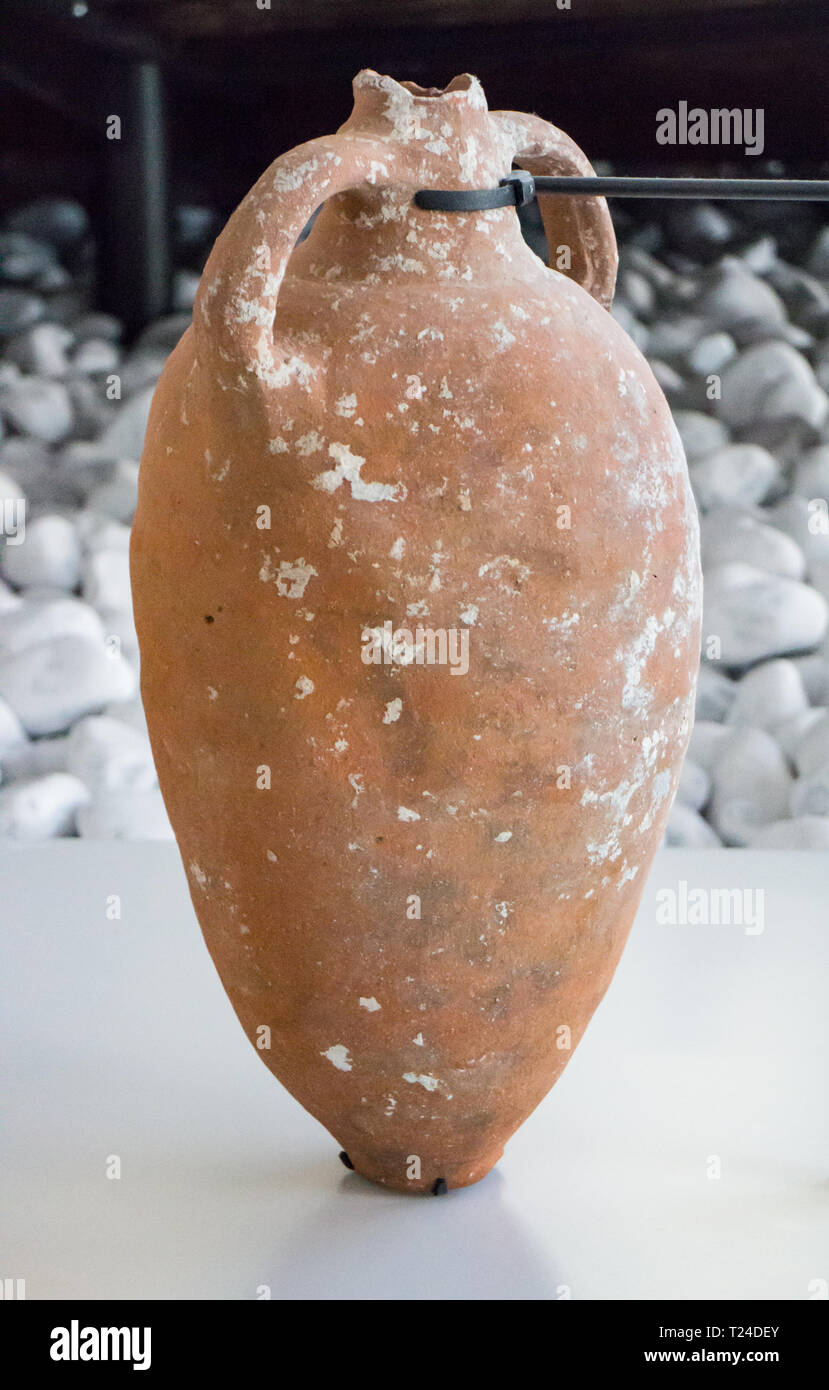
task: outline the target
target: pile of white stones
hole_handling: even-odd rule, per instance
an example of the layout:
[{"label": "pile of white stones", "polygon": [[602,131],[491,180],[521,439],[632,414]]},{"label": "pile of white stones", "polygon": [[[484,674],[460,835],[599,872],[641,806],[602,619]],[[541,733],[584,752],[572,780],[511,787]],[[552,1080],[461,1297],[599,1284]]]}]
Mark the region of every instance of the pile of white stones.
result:
[{"label": "pile of white stones", "polygon": [[817,227],[797,205],[723,211],[721,205],[684,205],[669,213],[664,226],[638,228],[622,246],[618,298],[613,312],[641,347],[668,398],[684,445],[700,516],[704,588],[703,657],[690,750],[668,826],[668,845],[829,848],[829,401],[829,229]]},{"label": "pile of white stones", "polygon": [[[0,235],[0,649],[0,837],[29,840],[71,835],[114,838],[172,838],[172,833],[158,786],[138,690],[138,651],[132,613],[128,560],[130,526],[136,503],[138,464],[151,396],[167,356],[187,325],[198,276],[189,270],[176,273],[176,314],[153,325],[128,351],[121,346],[122,324],[114,317],[93,311],[87,216],[78,204],[50,199],[20,209],[5,220]],[[192,208],[183,220],[185,237],[212,231],[213,214]],[[19,502],[25,498],[25,521],[19,533]]]},{"label": "pile of white stones", "polygon": [[[829,228],[807,227],[794,254],[787,225],[767,230],[758,217],[700,203],[622,232],[619,286],[614,314],[644,351],[672,406],[686,450],[701,518],[705,595],[704,641],[695,730],[666,837],[669,845],[829,848]],[[50,199],[18,209],[0,227],[0,501],[5,539],[0,544],[0,837],[31,839],[71,835],[119,838],[169,838],[172,834],[159,791],[138,692],[138,653],[131,608],[127,552],[143,436],[152,392],[168,354],[186,325],[199,276],[187,269],[176,273],[176,313],[152,326],[126,350],[119,320],[93,310],[87,217],[77,204]],[[216,228],[211,212],[180,209],[180,228],[194,245]],[[24,539],[15,536],[16,502],[26,500]]]}]

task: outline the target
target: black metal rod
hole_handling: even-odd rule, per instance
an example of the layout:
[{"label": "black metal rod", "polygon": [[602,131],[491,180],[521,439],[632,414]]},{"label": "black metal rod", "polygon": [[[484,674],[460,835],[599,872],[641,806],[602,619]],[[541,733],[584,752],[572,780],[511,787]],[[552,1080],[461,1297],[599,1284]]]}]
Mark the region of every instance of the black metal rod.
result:
[{"label": "black metal rod", "polygon": [[535,177],[537,193],[562,193],[571,196],[595,196],[641,198],[829,201],[829,180],[740,178],[615,177],[598,175],[590,177]]},{"label": "black metal rod", "polygon": [[525,205],[537,195],[559,194],[570,197],[612,197],[658,199],[708,199],[822,201],[829,200],[829,180],[638,177],[621,177],[597,175],[586,177],[556,176],[538,176],[533,179],[524,171],[514,171],[492,189],[420,189],[414,195],[415,205],[427,210],[461,212]]}]

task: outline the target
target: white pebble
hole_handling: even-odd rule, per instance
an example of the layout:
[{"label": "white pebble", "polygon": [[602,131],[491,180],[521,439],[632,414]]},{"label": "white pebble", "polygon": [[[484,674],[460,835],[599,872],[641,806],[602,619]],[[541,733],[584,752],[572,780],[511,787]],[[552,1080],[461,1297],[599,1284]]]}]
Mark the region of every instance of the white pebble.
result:
[{"label": "white pebble", "polygon": [[610,311],[613,318],[628,335],[639,349],[644,353],[648,344],[649,332],[647,326],[639,321],[628,306],[620,301],[614,301]]},{"label": "white pebble", "polygon": [[655,289],[663,294],[669,291],[674,283],[675,277],[674,272],[640,245],[634,243],[620,247],[620,264],[634,270],[648,280]]},{"label": "white pebble", "polygon": [[711,778],[709,774],[701,765],[686,757],[681,770],[677,794],[677,799],[681,804],[699,812],[706,804],[709,798],[711,790]]},{"label": "white pebble", "polygon": [[155,387],[149,386],[138,391],[123,403],[111,423],[106,426],[97,442],[102,455],[115,460],[138,460],[141,456],[149,411]]},{"label": "white pebble", "polygon": [[26,745],[27,741],[27,735],[17,715],[4,699],[0,698],[0,759],[5,760],[8,754]]},{"label": "white pebble", "polygon": [[121,460],[116,464],[111,477],[93,489],[89,494],[87,500],[89,507],[104,515],[123,523],[131,523],[137,504],[138,472],[139,468],[137,463]]},{"label": "white pebble", "polygon": [[[81,496],[86,496],[89,491],[110,475],[115,465],[111,459],[100,457],[96,451],[97,447],[92,441],[76,439],[65,443],[53,456],[52,477],[61,479],[63,486],[72,488],[74,503]],[[42,481],[41,490],[45,492],[48,487],[48,479]],[[79,516],[76,512],[73,519],[77,527]]]},{"label": "white pebble", "polygon": [[740,333],[749,325],[757,324],[770,329],[786,323],[787,316],[784,304],[778,295],[768,284],[752,273],[744,261],[732,256],[724,256],[710,273],[710,280],[699,300],[699,309],[720,327]]},{"label": "white pebble", "polygon": [[731,507],[711,510],[701,521],[701,555],[705,573],[717,566],[732,563],[743,563],[769,573],[797,580],[803,579],[806,567],[805,556],[795,540],[747,511]]},{"label": "white pebble", "polygon": [[19,606],[22,601],[19,595],[15,593],[0,577],[0,616]]},{"label": "white pebble", "polygon": [[56,443],[64,438],[72,428],[73,417],[70,397],[63,383],[43,377],[22,376],[0,388],[0,410],[18,431],[26,435],[46,443]]},{"label": "white pebble", "polygon": [[654,323],[647,345],[648,353],[656,358],[671,362],[678,358],[684,358],[710,329],[710,324],[705,318],[688,315],[682,315],[678,317],[660,319]]},{"label": "white pebble", "polygon": [[729,442],[728,431],[723,423],[712,417],[696,411],[676,410],[674,414],[674,420],[680,435],[685,453],[689,464],[723,449]]},{"label": "white pebble", "polygon": [[[809,580],[813,587],[829,602],[829,554],[825,558],[812,558],[809,568]],[[825,654],[829,655],[829,648],[826,644]]]},{"label": "white pebble", "polygon": [[56,598],[44,599],[28,590],[20,603],[13,609],[0,613],[0,653],[6,656],[19,652],[30,646],[67,636],[82,637],[101,642],[104,635],[103,623],[93,608],[83,601],[73,596],[62,594]]},{"label": "white pebble", "polygon": [[120,374],[124,398],[130,398],[140,390],[157,382],[164,368],[168,355],[168,350],[157,347],[149,347],[133,351],[120,366]]},{"label": "white pebble", "polygon": [[808,656],[795,658],[793,663],[799,674],[806,692],[810,704],[814,706],[829,706],[829,659],[824,655],[814,654]]},{"label": "white pebble", "polygon": [[810,725],[794,748],[794,761],[798,772],[801,776],[809,774],[829,762],[829,711],[820,711],[820,717]]},{"label": "white pebble", "polygon": [[764,422],[798,421],[817,431],[821,428],[829,410],[829,401],[819,386],[808,362],[795,348],[784,342],[766,341],[750,347],[725,367],[722,374],[721,397],[715,404],[719,418],[730,427],[738,430]]},{"label": "white pebble", "polygon": [[72,327],[75,336],[78,341],[85,341],[91,338],[109,341],[118,342],[123,334],[123,326],[120,320],[109,314],[98,311],[90,311],[73,320]]},{"label": "white pebble", "polygon": [[750,839],[750,848],[765,849],[798,850],[829,850],[829,817],[804,816],[796,819],[776,821],[761,828]]},{"label": "white pebble", "polygon": [[0,472],[0,503],[7,501],[20,500],[24,498],[25,494],[24,490],[16,478],[4,472]]},{"label": "white pebble", "polygon": [[106,398],[99,384],[89,377],[77,373],[66,378],[66,386],[70,397],[75,419],[74,430],[78,443],[93,438],[113,420],[117,408],[116,403]]},{"label": "white pebble", "polygon": [[180,311],[192,309],[195,297],[201,278],[199,273],[186,269],[177,269],[173,277],[173,309]]},{"label": "white pebble", "polygon": [[77,814],[89,797],[86,787],[75,777],[59,772],[29,781],[16,782],[0,790],[0,836],[24,840],[40,840],[69,834],[74,830]]},{"label": "white pebble", "polygon": [[780,747],[767,732],[755,728],[735,727],[723,745],[712,772],[713,794],[710,817],[713,825],[727,845],[746,845],[756,826],[784,817],[787,813],[792,784],[792,778]]},{"label": "white pebble", "polygon": [[727,332],[708,333],[698,341],[688,355],[688,365],[697,375],[706,376],[713,373],[717,373],[736,355],[737,349],[733,339]]},{"label": "white pebble", "polygon": [[722,672],[703,662],[700,668],[697,682],[695,712],[697,721],[707,721],[722,722],[726,717],[736,695],[737,684]]},{"label": "white pebble", "polygon": [[0,667],[0,693],[14,710],[29,733],[34,736],[63,732],[84,715],[96,712],[111,701],[133,697],[136,689],[136,674],[120,654],[110,653],[103,644],[79,636],[67,636],[28,647],[5,660]]},{"label": "white pebble", "polygon": [[669,814],[665,836],[665,845],[669,847],[679,847],[696,849],[718,847],[722,843],[712,827],[692,808],[676,801],[673,805]]},{"label": "white pebble", "polygon": [[808,270],[818,278],[829,279],[829,224],[820,229],[810,251],[807,263]]},{"label": "white pebble", "polygon": [[[758,826],[767,824],[767,816],[760,800],[760,793],[754,790],[748,797],[721,797],[710,811],[711,820],[725,845],[731,847],[747,847]],[[773,815],[780,815],[786,808],[777,806]]]},{"label": "white pebble", "polygon": [[146,736],[147,732],[146,714],[140,697],[136,697],[130,700],[108,705],[104,709],[103,714],[123,722]]},{"label": "white pebble", "polygon": [[731,731],[722,724],[704,720],[697,720],[693,728],[688,749],[688,756],[710,773],[725,743],[730,736]]},{"label": "white pebble", "polygon": [[762,502],[780,481],[780,471],[775,459],[767,450],[756,444],[734,444],[710,454],[693,465],[690,471],[690,478],[695,496],[700,507],[709,511],[712,507],[731,504],[746,505]]},{"label": "white pebble", "polygon": [[82,546],[89,552],[104,550],[119,550],[128,551],[130,543],[130,527],[96,511],[86,508],[76,514],[75,523]]},{"label": "white pebble", "polygon": [[99,612],[107,644],[124,655],[135,669],[139,669],[140,657],[138,641],[132,609],[116,609],[100,608]]},{"label": "white pebble", "polygon": [[47,514],[36,517],[28,523],[22,544],[6,545],[1,566],[4,578],[17,587],[44,585],[67,590],[76,589],[80,579],[81,548],[75,527],[68,518],[57,514]]},{"label": "white pebble", "polygon": [[791,763],[795,762],[795,750],[809,729],[822,718],[824,711],[820,709],[809,708],[794,716],[775,725],[773,732],[775,738]]},{"label": "white pebble", "polygon": [[73,334],[62,325],[54,323],[37,323],[19,335],[8,345],[6,356],[13,361],[25,372],[36,376],[60,378],[68,371],[67,348],[73,343]]},{"label": "white pebble", "polygon": [[104,338],[90,337],[81,342],[71,356],[72,371],[87,374],[99,374],[116,372],[121,356],[117,344]]},{"label": "white pebble", "polygon": [[812,650],[821,642],[829,624],[829,607],[821,595],[806,585],[790,579],[767,574],[753,566],[736,563],[718,566],[707,574],[704,594],[703,651],[709,651],[710,638],[719,638],[720,658],[725,666],[745,666],[771,657]]},{"label": "white pebble", "polygon": [[74,595],[67,594],[64,590],[48,585],[40,584],[28,587],[20,592],[20,598],[24,604],[48,604],[60,602],[78,602]]},{"label": "white pebble", "polygon": [[751,270],[757,275],[764,276],[772,271],[777,262],[777,244],[775,238],[769,235],[764,235],[740,251],[740,257]]},{"label": "white pebble", "polygon": [[149,744],[146,737],[118,719],[105,716],[92,716],[80,720],[73,728],[68,736],[67,769],[81,780],[95,794],[112,791],[149,790],[158,784]]},{"label": "white pebble", "polygon": [[128,610],[132,607],[128,553],[123,550],[99,550],[87,555],[82,568],[82,591],[85,600],[97,609]]},{"label": "white pebble", "polygon": [[829,445],[823,444],[804,453],[799,460],[795,468],[792,483],[793,491],[807,499],[822,498],[829,500]]},{"label": "white pebble", "polygon": [[671,365],[655,358],[649,358],[649,362],[652,372],[664,394],[669,397],[678,396],[685,390],[685,381],[678,371]]},{"label": "white pebble", "polygon": [[0,445],[0,469],[5,477],[13,479],[25,495],[27,502],[27,520],[32,514],[31,509],[34,505],[44,510],[51,509],[58,504],[70,503],[75,499],[64,495],[67,490],[66,481],[53,466],[49,450],[38,441],[20,436],[11,436]]},{"label": "white pebble", "polygon": [[735,698],[725,721],[731,725],[747,725],[771,731],[782,721],[789,720],[808,709],[809,700],[797,667],[791,660],[777,659],[759,665],[746,672],[738,684]]},{"label": "white pebble", "polygon": [[829,560],[829,536],[825,528],[825,512],[820,504],[816,507],[809,505],[812,500],[792,494],[766,511],[771,524],[795,540],[805,555],[809,572],[817,564]]},{"label": "white pebble", "polygon": [[817,816],[829,816],[829,762],[798,779],[792,790],[790,800],[790,809],[793,817],[810,815]]},{"label": "white pebble", "polygon": [[24,744],[8,753],[2,760],[3,774],[9,780],[38,778],[51,773],[67,771],[66,759],[68,740],[68,735],[61,735],[56,737],[27,740]]}]

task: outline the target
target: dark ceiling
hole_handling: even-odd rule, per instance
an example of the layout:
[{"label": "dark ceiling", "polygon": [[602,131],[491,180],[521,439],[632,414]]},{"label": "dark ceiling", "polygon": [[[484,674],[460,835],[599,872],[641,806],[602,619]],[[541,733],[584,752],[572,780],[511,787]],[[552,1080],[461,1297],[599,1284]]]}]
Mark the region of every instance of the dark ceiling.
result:
[{"label": "dark ceiling", "polygon": [[[429,86],[446,84],[457,72],[473,71],[481,78],[491,106],[535,110],[568,130],[594,160],[611,160],[618,172],[702,172],[718,152],[661,147],[655,143],[655,113],[684,99],[704,107],[761,107],[765,114],[766,155],[806,174],[815,173],[829,150],[829,113],[825,96],[829,56],[829,2],[823,0],[574,0],[566,11],[554,0],[272,0],[267,10],[245,0],[3,0],[0,24],[0,123],[4,132],[0,163],[9,198],[19,196],[26,178],[71,185],[78,192],[95,177],[103,116],[117,96],[124,66],[142,54],[160,63],[167,95],[175,179],[184,192],[230,207],[277,152],[338,126],[348,116],[352,75],[367,66]],[[760,173],[756,160],[743,158],[744,172]]]}]

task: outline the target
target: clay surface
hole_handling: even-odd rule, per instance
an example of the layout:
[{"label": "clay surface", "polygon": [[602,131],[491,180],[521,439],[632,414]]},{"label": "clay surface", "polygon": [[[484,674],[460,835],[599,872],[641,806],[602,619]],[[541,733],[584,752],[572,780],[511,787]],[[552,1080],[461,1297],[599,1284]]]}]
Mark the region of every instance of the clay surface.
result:
[{"label": "clay surface", "polygon": [[[420,210],[411,201],[417,187],[491,187],[517,161],[539,173],[587,173],[591,167],[567,137],[537,117],[490,111],[474,77],[431,92],[365,71],[355,79],[355,111],[341,131],[280,156],[231,218],[206,265],[191,328],[173,354],[155,395],[141,471],[131,559],[143,692],[158,773],[206,941],[242,1027],[276,1077],[332,1132],[360,1174],[403,1192],[478,1181],[561,1073],[612,977],[668,814],[689,732],[699,641],[698,529],[683,452],[665,400],[641,354],[607,312],[617,259],[604,201],[547,199],[543,215],[551,248],[571,247],[570,275],[547,269],[524,243],[513,208],[461,215]],[[293,249],[307,217],[325,202],[309,238]]]}]

